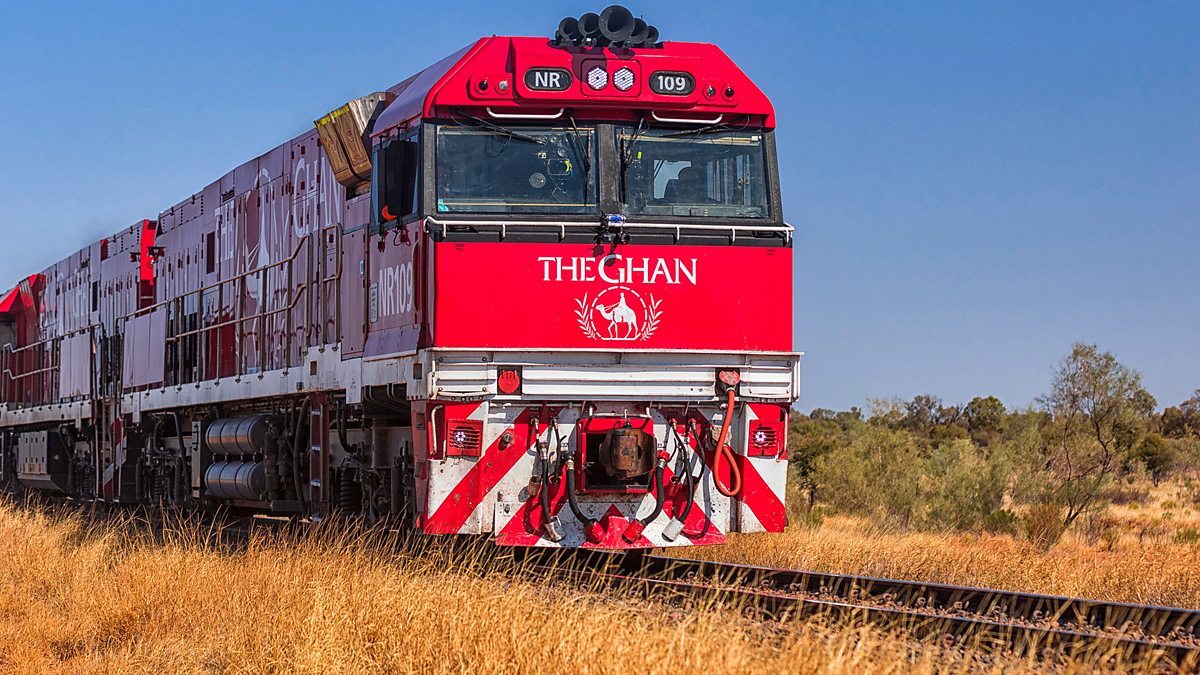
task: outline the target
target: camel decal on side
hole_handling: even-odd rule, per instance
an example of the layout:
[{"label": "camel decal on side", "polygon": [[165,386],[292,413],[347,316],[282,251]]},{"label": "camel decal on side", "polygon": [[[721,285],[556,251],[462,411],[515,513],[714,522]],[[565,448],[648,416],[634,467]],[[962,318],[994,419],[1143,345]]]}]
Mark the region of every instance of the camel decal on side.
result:
[{"label": "camel decal on side", "polygon": [[661,301],[650,295],[645,299],[630,287],[616,285],[602,291],[592,300],[587,294],[576,300],[577,306],[575,313],[578,325],[585,335],[592,339],[606,341],[631,341],[648,339],[658,327],[662,313],[660,309]]}]

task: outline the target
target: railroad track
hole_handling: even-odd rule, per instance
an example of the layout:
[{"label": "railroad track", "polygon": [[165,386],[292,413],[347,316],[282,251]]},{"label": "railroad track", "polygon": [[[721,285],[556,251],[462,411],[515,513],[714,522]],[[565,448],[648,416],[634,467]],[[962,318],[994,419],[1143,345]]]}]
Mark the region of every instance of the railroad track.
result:
[{"label": "railroad track", "polygon": [[[438,538],[446,545],[488,569],[515,563],[517,571],[597,589],[627,592],[669,601],[719,603],[773,622],[813,616],[841,622],[861,622],[901,630],[919,640],[934,639],[992,650],[1020,653],[1121,658],[1124,662],[1166,664],[1190,671],[1200,669],[1200,610],[1076,598],[944,584],[796,570],[589,549],[511,549],[481,545],[477,538]],[[246,542],[254,531],[277,533],[302,524],[280,519],[250,518],[213,525],[213,544],[238,546]],[[391,537],[397,553],[420,556],[423,545],[438,540]],[[153,520],[120,519],[123,527],[158,531]],[[386,531],[376,544],[390,540]]]},{"label": "railroad track", "polygon": [[1200,667],[1200,610],[1111,602],[942,584],[772,568],[648,555],[639,560],[624,559],[620,553],[573,552],[568,559],[534,552],[525,561],[535,573],[569,578],[573,583],[590,584],[671,600],[701,599],[743,609],[769,620],[822,616],[837,621],[859,621],[902,630],[919,640],[937,639],[960,644],[1019,653],[1111,657],[1130,662],[1165,663],[1188,669]]}]

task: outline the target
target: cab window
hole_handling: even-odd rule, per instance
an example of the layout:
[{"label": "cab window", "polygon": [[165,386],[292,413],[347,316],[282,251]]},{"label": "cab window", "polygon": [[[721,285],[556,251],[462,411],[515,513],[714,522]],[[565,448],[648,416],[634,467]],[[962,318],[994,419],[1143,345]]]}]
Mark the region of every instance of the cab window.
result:
[{"label": "cab window", "polygon": [[762,133],[724,130],[677,131],[673,130],[637,130],[628,127],[619,133],[622,180],[622,198],[628,213],[637,215],[688,216],[734,218],[765,218],[770,217]]},{"label": "cab window", "polygon": [[571,128],[523,127],[511,129],[494,126],[464,126],[449,124],[438,127],[436,149],[437,213],[491,213],[558,214],[595,213],[597,209],[596,172],[592,170],[595,140],[594,129],[585,127]]}]

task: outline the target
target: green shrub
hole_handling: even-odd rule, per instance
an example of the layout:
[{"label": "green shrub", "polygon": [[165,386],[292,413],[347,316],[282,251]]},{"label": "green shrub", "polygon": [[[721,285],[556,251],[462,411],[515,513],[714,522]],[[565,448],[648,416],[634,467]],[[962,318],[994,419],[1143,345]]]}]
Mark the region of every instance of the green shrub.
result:
[{"label": "green shrub", "polygon": [[970,440],[961,440],[936,447],[923,467],[925,474],[922,478],[925,506],[920,521],[923,526],[935,529],[949,528],[962,530],[982,528],[989,517],[1001,508],[1005,492],[1009,468],[1001,456],[984,457]]},{"label": "green shrub", "polygon": [[818,483],[824,486],[823,496],[834,509],[843,512],[870,516],[890,524],[909,526],[919,510],[921,469],[923,463],[917,442],[909,433],[878,425],[865,425],[851,433],[848,445],[838,446],[816,459],[814,469]]},{"label": "green shrub", "polygon": [[793,517],[792,523],[799,527],[806,529],[817,529],[824,523],[824,511],[819,507],[812,507],[814,508],[804,509],[796,512]]},{"label": "green shrub", "polygon": [[882,524],[931,529],[981,530],[990,516],[1001,508],[1011,469],[1007,454],[998,450],[984,454],[971,441],[964,439],[943,444],[929,451],[912,432],[872,423],[852,430],[847,444],[832,448],[816,460],[814,467],[815,482],[823,486],[822,497],[829,506],[841,512],[867,516]]},{"label": "green shrub", "polygon": [[1195,545],[1200,543],[1200,531],[1195,528],[1188,528],[1176,532],[1173,539],[1175,543],[1180,544]]},{"label": "green shrub", "polygon": [[982,524],[982,529],[986,532],[994,534],[1007,534],[1014,535],[1019,532],[1021,523],[1020,520],[1016,514],[1006,509],[998,509],[988,514],[984,518]]}]

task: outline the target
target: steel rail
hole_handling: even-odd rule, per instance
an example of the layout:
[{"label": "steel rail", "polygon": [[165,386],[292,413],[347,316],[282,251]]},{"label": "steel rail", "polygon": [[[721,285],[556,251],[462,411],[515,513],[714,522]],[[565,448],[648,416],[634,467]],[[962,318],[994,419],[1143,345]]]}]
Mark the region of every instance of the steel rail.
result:
[{"label": "steel rail", "polygon": [[755,612],[767,619],[781,621],[796,617],[823,618],[836,622],[864,622],[884,628],[900,629],[917,640],[953,638],[965,647],[997,648],[1021,654],[1065,654],[1071,656],[1121,657],[1133,662],[1166,660],[1173,664],[1195,667],[1200,659],[1200,645],[1151,639],[1115,632],[1086,630],[1077,628],[1016,622],[982,616],[947,613],[903,607],[877,605],[859,600],[814,597],[740,587],[728,587],[690,581],[670,580],[631,574],[596,573],[588,576],[592,583],[602,583],[610,588],[632,591],[647,597],[683,600],[698,599]]},{"label": "steel rail", "polygon": [[563,578],[586,588],[589,583],[652,597],[687,601],[696,599],[754,611],[764,618],[780,621],[795,617],[824,617],[837,621],[859,621],[902,630],[917,639],[950,637],[968,645],[1009,649],[1019,653],[1040,654],[1045,650],[1072,655],[1120,656],[1130,661],[1161,660],[1194,668],[1200,666],[1200,643],[1195,636],[1200,610],[1104,601],[912,581],[897,580],[655,556],[624,560],[621,553],[576,549],[553,558],[548,551],[526,555],[527,569],[550,578]]},{"label": "steel rail", "polygon": [[765,590],[794,592],[854,598],[940,612],[958,612],[1035,622],[1052,622],[1101,630],[1111,629],[1134,630],[1149,637],[1162,638],[1200,635],[1200,610],[1079,598],[946,584],[784,569],[647,555],[643,563],[643,575],[667,579],[699,578]]}]

